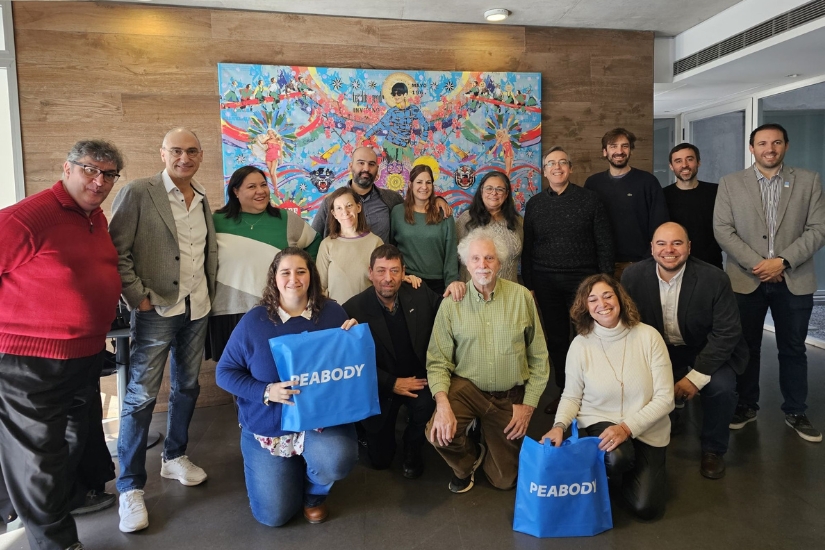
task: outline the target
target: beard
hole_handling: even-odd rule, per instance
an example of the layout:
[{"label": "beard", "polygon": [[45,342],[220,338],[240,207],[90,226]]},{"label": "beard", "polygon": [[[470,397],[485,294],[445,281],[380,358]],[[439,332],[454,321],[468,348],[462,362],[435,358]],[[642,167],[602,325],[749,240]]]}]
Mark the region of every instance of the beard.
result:
[{"label": "beard", "polygon": [[489,285],[492,281],[494,277],[493,271],[489,269],[480,269],[473,272],[473,281],[477,284],[483,286]]},{"label": "beard", "polygon": [[624,168],[628,163],[629,159],[629,155],[619,158],[607,157],[609,164],[615,168]]},{"label": "beard", "polygon": [[675,174],[677,179],[684,182],[688,182],[693,180],[696,176],[698,172],[698,170],[691,170],[687,177],[681,173],[677,173]]},{"label": "beard", "polygon": [[354,173],[353,176],[352,181],[362,189],[369,189],[374,181],[374,176],[369,172],[364,171],[356,175]]}]

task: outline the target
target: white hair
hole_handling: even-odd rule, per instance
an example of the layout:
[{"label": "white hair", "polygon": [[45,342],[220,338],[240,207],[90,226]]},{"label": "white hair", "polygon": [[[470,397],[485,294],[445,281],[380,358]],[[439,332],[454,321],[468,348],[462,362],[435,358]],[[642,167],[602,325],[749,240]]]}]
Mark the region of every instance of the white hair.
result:
[{"label": "white hair", "polygon": [[486,227],[480,227],[473,230],[462,239],[458,244],[458,254],[463,264],[467,265],[469,257],[469,249],[472,243],[481,240],[485,240],[492,243],[496,251],[499,262],[503,265],[507,258],[507,252],[508,248],[506,243],[502,237],[498,234]]}]

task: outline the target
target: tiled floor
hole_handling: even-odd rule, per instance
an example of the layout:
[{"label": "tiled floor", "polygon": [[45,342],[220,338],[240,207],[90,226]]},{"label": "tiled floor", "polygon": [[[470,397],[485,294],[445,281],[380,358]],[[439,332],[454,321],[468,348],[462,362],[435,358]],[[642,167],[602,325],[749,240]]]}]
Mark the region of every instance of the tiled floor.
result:
[{"label": "tiled floor", "polygon": [[[203,486],[188,488],[159,476],[160,447],[151,448],[148,459],[150,475],[146,491],[151,527],[130,536],[119,532],[116,507],[78,520],[81,539],[88,549],[242,549],[260,548],[319,549],[459,549],[608,548],[633,549],[805,549],[825,547],[825,446],[806,443],[784,425],[776,372],[776,349],[773,335],[766,331],[763,353],[763,396],[759,420],[732,434],[726,478],[717,482],[704,479],[698,473],[699,444],[696,430],[701,412],[697,402],[688,406],[689,422],[685,433],[674,437],[668,451],[669,502],[665,517],[650,524],[635,520],[619,506],[614,506],[614,529],[593,538],[542,540],[511,531],[515,492],[500,492],[483,481],[465,495],[452,495],[447,489],[450,472],[432,448],[427,450],[427,470],[422,478],[412,482],[401,477],[398,464],[390,471],[375,472],[360,464],[348,478],[336,485],[329,500],[332,519],[323,525],[310,525],[300,516],[279,530],[263,527],[251,517],[246,496],[237,427],[232,406],[197,409],[191,428],[190,458],[207,470],[210,478]],[[825,429],[825,350],[809,348],[810,418],[815,425]],[[0,536],[0,548],[28,549],[21,530]],[[538,410],[528,435],[538,437],[548,429],[552,419]],[[165,415],[156,415],[153,427],[164,431]]]}]

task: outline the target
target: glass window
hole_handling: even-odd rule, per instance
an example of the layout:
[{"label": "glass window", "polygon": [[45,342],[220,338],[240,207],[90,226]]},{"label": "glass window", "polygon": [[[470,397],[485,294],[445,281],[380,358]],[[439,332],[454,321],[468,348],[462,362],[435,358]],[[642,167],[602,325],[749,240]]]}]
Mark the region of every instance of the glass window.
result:
[{"label": "glass window", "polygon": [[674,118],[664,118],[660,119],[654,119],[653,152],[653,160],[654,174],[659,181],[661,186],[664,187],[675,181],[669,167],[669,152],[675,145],[676,122]]},{"label": "glass window", "polygon": [[690,124],[691,143],[697,146],[701,155],[701,166],[699,174],[699,180],[717,183],[725,175],[744,169],[744,158],[742,152],[746,150],[747,142],[745,132],[746,111],[739,110],[689,122]]}]

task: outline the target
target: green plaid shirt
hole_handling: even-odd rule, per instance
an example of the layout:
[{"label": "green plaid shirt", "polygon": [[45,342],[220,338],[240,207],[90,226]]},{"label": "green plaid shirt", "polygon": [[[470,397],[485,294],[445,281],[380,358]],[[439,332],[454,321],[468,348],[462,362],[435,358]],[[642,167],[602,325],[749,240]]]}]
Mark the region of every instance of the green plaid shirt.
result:
[{"label": "green plaid shirt", "polygon": [[429,387],[433,395],[441,391],[448,392],[452,374],[469,380],[483,392],[506,391],[517,385],[525,384],[524,404],[536,407],[545,388],[549,375],[548,353],[534,300],[526,287],[497,277],[496,285],[489,301],[485,301],[482,294],[475,289],[472,281],[467,282],[467,294],[460,303],[449,299],[443,300],[437,315],[427,353],[427,367]]}]

